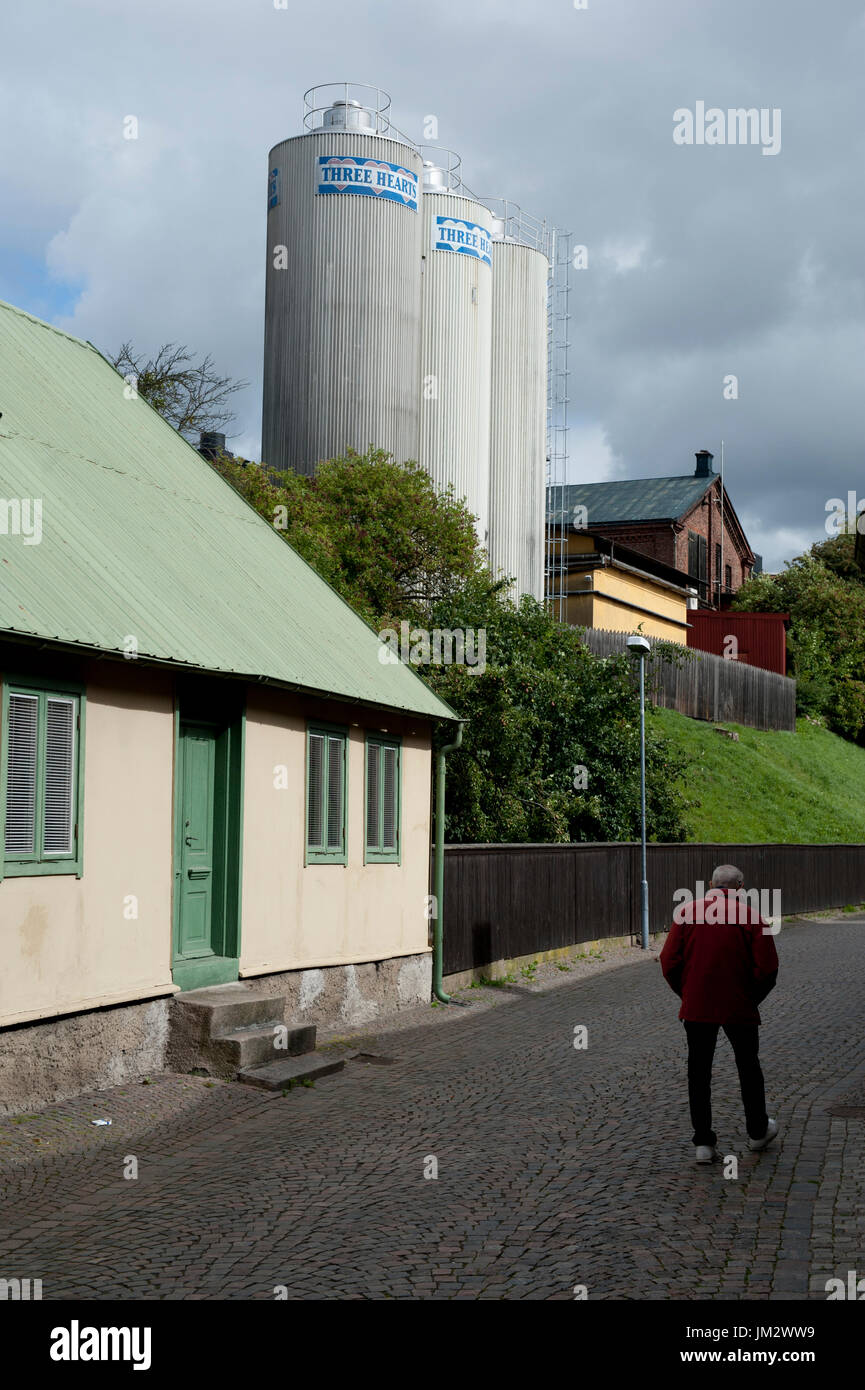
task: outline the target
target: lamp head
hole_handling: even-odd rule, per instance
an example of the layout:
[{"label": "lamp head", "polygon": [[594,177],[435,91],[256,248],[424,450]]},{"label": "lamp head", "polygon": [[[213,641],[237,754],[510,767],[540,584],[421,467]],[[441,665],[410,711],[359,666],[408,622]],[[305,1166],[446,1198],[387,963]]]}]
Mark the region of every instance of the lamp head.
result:
[{"label": "lamp head", "polygon": [[632,635],[627,638],[627,646],[629,654],[642,660],[651,650],[650,644],[645,637],[638,635]]}]

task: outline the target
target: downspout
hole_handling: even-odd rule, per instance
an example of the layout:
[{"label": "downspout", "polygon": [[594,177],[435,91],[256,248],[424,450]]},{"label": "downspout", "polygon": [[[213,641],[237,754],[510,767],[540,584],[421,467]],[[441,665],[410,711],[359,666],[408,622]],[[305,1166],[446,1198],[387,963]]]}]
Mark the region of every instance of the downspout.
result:
[{"label": "downspout", "polygon": [[460,749],[465,721],[461,720],[458,724],[455,741],[439,748],[437,755],[436,778],[436,812],[434,876],[435,911],[433,941],[433,996],[441,1003],[450,1003],[452,998],[443,991],[443,908],[444,866],[445,788],[445,759],[448,753]]}]

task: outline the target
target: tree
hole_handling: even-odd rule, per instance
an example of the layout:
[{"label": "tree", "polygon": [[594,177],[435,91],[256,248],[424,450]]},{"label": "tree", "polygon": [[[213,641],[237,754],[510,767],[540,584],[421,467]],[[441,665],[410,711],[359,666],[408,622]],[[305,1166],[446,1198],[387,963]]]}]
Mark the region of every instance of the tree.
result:
[{"label": "tree", "polygon": [[217,460],[214,466],[377,630],[401,619],[423,621],[431,603],[457,590],[466,580],[481,573],[484,566],[472,515],[450,489],[438,493],[428,474],[416,463],[398,464],[384,451],[372,450],[363,456],[352,452],[321,464],[314,478],[292,473],[274,474],[261,467],[240,466],[228,459]]},{"label": "tree", "polygon": [[229,396],[248,386],[249,382],[218,376],[210,353],[195,365],[188,348],[171,343],[161,345],[155,357],[147,359],[135,351],[131,343],[125,342],[111,361],[115,368],[126,378],[133,378],[138,393],[185,437],[194,438],[202,431],[221,431],[236,418],[228,405]]},{"label": "tree", "polygon": [[[428,475],[414,463],[399,464],[380,450],[322,462],[315,477],[270,474],[264,467],[217,458],[212,466],[316,568],[378,632],[408,622],[411,629],[475,635],[474,664],[425,664],[414,668],[468,722],[460,755],[451,760],[448,772],[447,837],[452,841],[549,841],[635,839],[640,827],[639,701],[634,672],[626,655],[598,661],[581,642],[579,631],[557,621],[541,604],[528,597],[515,604],[506,595],[504,582],[490,579],[471,514],[450,490],[438,494]],[[650,727],[647,736],[647,815],[652,839],[684,840],[683,814],[688,804],[677,786],[686,764],[671,742]],[[443,727],[436,732],[441,740],[453,732]],[[481,634],[484,645],[483,670],[479,659]]]},{"label": "tree", "polygon": [[[633,840],[640,836],[640,732],[639,697],[632,661],[624,654],[600,660],[588,651],[578,629],[562,624],[529,595],[514,604],[486,577],[468,582],[459,593],[433,604],[432,625],[440,629],[484,632],[485,668],[456,664],[419,667],[435,691],[467,720],[461,753],[448,766],[447,838],[452,842],[551,842]],[[688,762],[671,740],[651,728],[652,706],[647,706],[647,823],[652,840],[681,841],[686,837],[684,817],[689,804],[679,786]]]},{"label": "tree", "polygon": [[817,542],[812,545],[809,553],[815,559],[820,561],[831,571],[843,578],[860,582],[865,581],[865,575],[855,559],[856,531],[849,531],[841,533],[822,542]]},{"label": "tree", "polygon": [[865,586],[857,580],[845,578],[810,553],[793,559],[782,574],[775,576],[763,575],[750,579],[738,592],[732,607],[738,611],[790,612],[791,622],[788,645],[797,682],[797,703],[800,713],[821,716],[831,729],[851,739],[865,740]]}]

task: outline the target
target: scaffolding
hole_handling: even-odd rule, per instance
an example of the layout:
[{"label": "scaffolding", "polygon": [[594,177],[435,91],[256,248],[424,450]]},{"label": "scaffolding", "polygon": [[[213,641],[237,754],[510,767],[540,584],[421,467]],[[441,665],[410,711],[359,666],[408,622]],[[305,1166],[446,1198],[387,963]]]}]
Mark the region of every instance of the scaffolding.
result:
[{"label": "scaffolding", "polygon": [[570,232],[552,228],[548,301],[547,446],[545,530],[545,593],[548,609],[559,621],[566,622],[567,553],[568,531],[565,504],[567,478],[568,446],[570,283]]}]

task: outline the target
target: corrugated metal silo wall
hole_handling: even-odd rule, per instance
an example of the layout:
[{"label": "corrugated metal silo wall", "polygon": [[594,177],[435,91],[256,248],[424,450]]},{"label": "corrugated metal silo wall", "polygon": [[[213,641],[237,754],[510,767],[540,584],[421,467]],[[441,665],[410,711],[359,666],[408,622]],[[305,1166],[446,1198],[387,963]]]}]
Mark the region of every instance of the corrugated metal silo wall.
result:
[{"label": "corrugated metal silo wall", "polygon": [[546,411],[547,407],[547,303],[549,263],[541,251],[516,243],[496,242],[493,246],[493,308],[490,467],[490,565],[494,574],[500,571],[515,577],[515,594],[529,593],[539,600],[543,598],[544,563]]},{"label": "corrugated metal silo wall", "polygon": [[419,460],[440,489],[452,482],[457,497],[464,497],[471,512],[478,518],[478,533],[482,544],[488,544],[489,492],[490,370],[492,303],[491,266],[475,255],[461,251],[433,249],[434,235],[439,236],[436,219],[474,224],[489,236],[492,219],[489,210],[471,199],[453,194],[428,192],[423,196],[423,271],[421,327]]},{"label": "corrugated metal silo wall", "polygon": [[[267,241],[262,460],[273,467],[312,474],[318,461],[344,453],[348,446],[363,452],[369,444],[388,450],[400,461],[418,457],[418,355],[420,324],[420,156],[407,145],[383,137],[344,132],[313,133],[289,139],[274,147],[270,155]],[[379,161],[409,170],[418,181],[417,211],[404,202],[350,192],[318,193],[321,155]],[[284,247],[285,268],[275,268],[274,258],[277,247]]]}]

